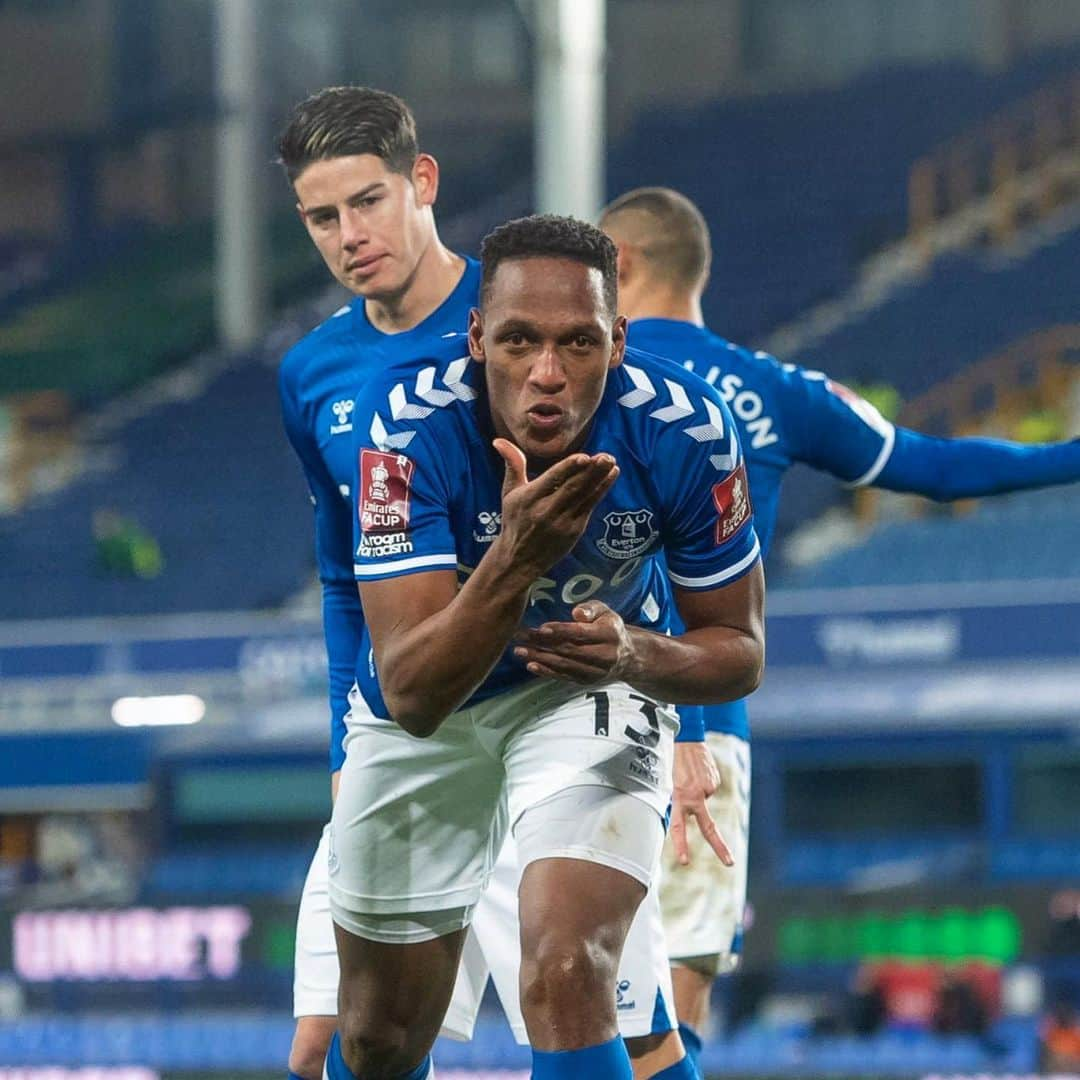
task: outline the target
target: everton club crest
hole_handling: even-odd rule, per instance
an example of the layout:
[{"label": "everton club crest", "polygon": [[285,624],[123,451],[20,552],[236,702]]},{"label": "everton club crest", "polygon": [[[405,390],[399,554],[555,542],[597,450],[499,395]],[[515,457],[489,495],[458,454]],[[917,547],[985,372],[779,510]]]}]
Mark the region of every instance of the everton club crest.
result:
[{"label": "everton club crest", "polygon": [[653,511],[641,509],[639,510],[614,511],[604,516],[605,534],[595,542],[600,551],[609,558],[624,560],[635,558],[645,553],[659,535],[657,530],[653,527]]}]

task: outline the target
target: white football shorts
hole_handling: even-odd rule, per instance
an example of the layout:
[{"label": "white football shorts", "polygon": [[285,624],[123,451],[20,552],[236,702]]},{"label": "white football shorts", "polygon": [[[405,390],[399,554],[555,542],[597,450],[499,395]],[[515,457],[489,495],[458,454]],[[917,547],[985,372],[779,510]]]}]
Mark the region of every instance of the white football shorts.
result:
[{"label": "white football shorts", "polygon": [[338,1012],[339,969],[333,925],[330,912],[328,888],[328,850],[329,822],[324,828],[304,882],[297,917],[294,964],[293,1014],[297,1018],[305,1016],[336,1016]]},{"label": "white football shorts", "polygon": [[[507,822],[512,827],[525,811],[573,787],[606,787],[641,800],[663,820],[669,806],[674,733],[679,725],[675,713],[618,682],[588,691],[558,680],[532,680],[523,686],[451,715],[429,738],[415,738],[393,723],[355,705],[347,718],[346,755],[329,835],[329,897],[334,921],[347,928],[363,924],[362,915],[402,916],[463,908],[465,925],[491,874]],[[424,940],[409,928],[393,940]]]}]

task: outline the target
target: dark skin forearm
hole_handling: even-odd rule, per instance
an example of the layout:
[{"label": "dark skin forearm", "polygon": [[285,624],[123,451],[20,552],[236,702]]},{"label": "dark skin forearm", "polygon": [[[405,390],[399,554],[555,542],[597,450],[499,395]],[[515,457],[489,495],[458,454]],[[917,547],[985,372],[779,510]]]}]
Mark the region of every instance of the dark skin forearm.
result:
[{"label": "dark skin forearm", "polygon": [[728,628],[710,628],[690,631],[676,638],[636,627],[629,630],[633,645],[632,660],[622,669],[621,678],[637,690],[658,701],[677,701],[688,705],[718,703],[740,699],[756,689],[762,674],[764,655],[760,641],[742,632]]},{"label": "dark skin forearm", "polygon": [[[611,645],[618,657],[612,661],[597,649],[595,665],[588,653],[596,640],[584,626],[578,636],[578,625],[599,622],[610,615],[604,605],[587,603],[574,610],[575,623],[551,624],[517,635],[521,645],[515,655],[528,663],[531,674],[563,678],[589,685],[594,682],[618,679],[657,701],[677,701],[684,704],[708,704],[736,700],[752,692],[760,680],[763,664],[763,651],[760,640],[750,634],[728,627],[710,627],[671,636],[632,626],[612,627]],[[566,649],[577,649],[576,657],[567,656]],[[598,611],[596,620],[588,618],[592,611]]]},{"label": "dark skin forearm", "polygon": [[599,601],[587,601],[574,609],[571,622],[550,623],[519,635],[516,654],[534,675],[558,678],[587,686],[618,679],[657,700],[694,704],[716,703],[738,699],[753,691],[760,681],[764,659],[763,602],[764,582],[760,564],[740,579],[721,590],[703,593],[676,589],[676,603],[687,630],[681,636],[667,636],[626,624],[615,612]]},{"label": "dark skin forearm", "polygon": [[[497,539],[460,591],[454,573],[425,574],[426,597],[419,602],[439,606],[441,596],[446,602],[419,623],[388,636],[375,646],[383,697],[392,718],[412,734],[423,737],[432,733],[444,718],[461,706],[490,673],[514,635],[528,602],[529,589],[536,576],[528,567],[515,566]],[[394,602],[395,581],[366,583],[360,587],[365,611]]]},{"label": "dark skin forearm", "polygon": [[551,466],[538,478],[529,482],[523,453],[505,440],[497,439],[493,445],[508,463],[502,503],[502,531],[460,591],[454,571],[442,570],[360,584],[361,598],[378,668],[383,698],[391,717],[410,733],[422,737],[432,734],[443,720],[466,701],[495,666],[520,624],[533,582],[570,551],[584,529],[591,512],[619,476],[612,456],[573,454]]}]

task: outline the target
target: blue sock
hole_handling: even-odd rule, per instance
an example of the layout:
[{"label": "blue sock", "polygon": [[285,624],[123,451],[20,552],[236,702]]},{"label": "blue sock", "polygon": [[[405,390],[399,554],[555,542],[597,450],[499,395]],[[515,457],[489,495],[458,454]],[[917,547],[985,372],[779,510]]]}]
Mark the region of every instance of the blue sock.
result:
[{"label": "blue sock", "polygon": [[[326,1060],[326,1074],[330,1080],[363,1080],[349,1069],[342,1057],[339,1034],[335,1032],[331,1041]],[[397,1080],[426,1080],[430,1076],[432,1064],[429,1054],[416,1068],[407,1073],[401,1074]]]},{"label": "blue sock", "polygon": [[698,1069],[695,1061],[688,1051],[681,1060],[658,1073],[654,1073],[651,1080],[702,1080],[702,1076]]},{"label": "blue sock", "polygon": [[688,1057],[692,1062],[695,1070],[700,1076],[699,1059],[703,1044],[700,1036],[691,1026],[680,1022],[677,1027]]},{"label": "blue sock", "polygon": [[629,1056],[622,1038],[617,1036],[608,1042],[579,1050],[550,1052],[532,1050],[532,1080],[632,1080],[633,1074]]},{"label": "blue sock", "polygon": [[341,1051],[339,1034],[335,1031],[327,1052],[325,1073],[329,1080],[359,1080],[344,1062]]}]

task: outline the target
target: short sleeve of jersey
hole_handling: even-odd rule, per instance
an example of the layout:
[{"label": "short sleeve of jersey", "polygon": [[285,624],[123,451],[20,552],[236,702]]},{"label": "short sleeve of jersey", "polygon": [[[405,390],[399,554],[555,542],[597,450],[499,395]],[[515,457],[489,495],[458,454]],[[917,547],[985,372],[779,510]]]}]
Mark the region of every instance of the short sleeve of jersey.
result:
[{"label": "short sleeve of jersey", "polygon": [[353,430],[354,462],[353,505],[354,575],[360,583],[438,569],[456,569],[458,561],[450,517],[451,504],[447,454],[439,451],[438,421],[414,425],[393,423],[388,401],[394,384],[376,380],[357,397]]},{"label": "short sleeve of jersey", "polygon": [[780,365],[770,357],[762,361],[776,365],[778,387],[791,439],[789,450],[792,459],[829,473],[855,487],[872,483],[887,462],[895,441],[894,427],[874,406],[844,385],[829,378],[822,373],[787,364]]},{"label": "short sleeve of jersey", "polygon": [[760,548],[755,529],[744,460],[733,419],[715,390],[701,380],[694,380],[691,396],[701,395],[694,417],[667,426],[658,443],[655,457],[666,508],[664,547],[669,579],[683,589],[710,590],[726,586],[750,570],[760,557]]}]

